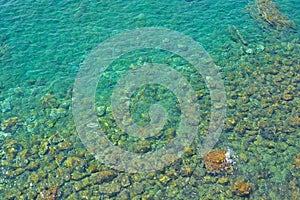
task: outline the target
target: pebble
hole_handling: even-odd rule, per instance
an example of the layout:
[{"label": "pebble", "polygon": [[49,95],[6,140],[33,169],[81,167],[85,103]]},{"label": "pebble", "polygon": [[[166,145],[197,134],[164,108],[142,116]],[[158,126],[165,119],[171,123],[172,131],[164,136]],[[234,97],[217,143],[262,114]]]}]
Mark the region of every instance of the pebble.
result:
[{"label": "pebble", "polygon": [[229,182],[229,178],[227,177],[223,177],[219,178],[217,182],[224,185],[228,183]]},{"label": "pebble", "polygon": [[101,117],[101,116],[105,115],[106,111],[106,107],[104,106],[99,106],[96,108],[97,114],[97,116]]},{"label": "pebble", "polygon": [[245,163],[248,162],[248,158],[246,154],[244,153],[240,153],[239,155],[239,159]]},{"label": "pebble", "polygon": [[265,49],[264,45],[260,44],[258,44],[256,48],[257,52],[263,52]]},{"label": "pebble", "polygon": [[171,179],[171,178],[165,175],[161,175],[159,178],[159,181],[164,185],[166,185]]},{"label": "pebble", "polygon": [[254,53],[253,49],[249,48],[247,50],[246,48],[246,53],[249,54],[253,54]]}]

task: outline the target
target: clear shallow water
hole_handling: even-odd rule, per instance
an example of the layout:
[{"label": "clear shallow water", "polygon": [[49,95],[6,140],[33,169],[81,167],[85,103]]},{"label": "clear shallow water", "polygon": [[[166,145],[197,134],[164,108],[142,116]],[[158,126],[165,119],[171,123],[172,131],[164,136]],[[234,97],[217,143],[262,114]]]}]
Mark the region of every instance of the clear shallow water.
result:
[{"label": "clear shallow water", "polygon": [[[284,122],[297,115],[299,107],[299,89],[297,79],[299,71],[299,41],[292,40],[299,37],[299,31],[290,31],[281,33],[273,32],[260,26],[258,21],[251,17],[247,9],[248,1],[178,1],[167,2],[145,1],[86,1],[82,2],[70,1],[1,1],[0,12],[0,30],[2,46],[6,53],[1,56],[0,93],[1,107],[0,118],[1,124],[14,117],[18,118],[17,129],[2,129],[2,161],[12,159],[16,166],[3,164],[1,189],[4,199],[10,190],[17,189],[19,184],[32,182],[32,186],[24,186],[16,199],[26,198],[31,190],[34,197],[54,185],[58,187],[62,200],[75,193],[82,195],[87,190],[95,190],[92,184],[80,190],[65,189],[85,179],[50,181],[49,175],[38,181],[30,181],[37,171],[41,173],[52,167],[53,175],[62,166],[67,165],[64,159],[77,156],[75,148],[68,152],[59,152],[62,157],[61,165],[52,165],[46,162],[49,154],[40,152],[44,140],[57,133],[67,141],[71,142],[83,149],[76,134],[71,113],[71,93],[73,84],[82,62],[99,43],[125,30],[147,27],[165,27],[187,34],[204,47],[220,68],[225,81],[225,87],[229,101],[235,106],[229,106],[227,116],[236,121],[232,128],[225,129],[216,148],[232,148],[237,156],[246,155],[247,160],[238,159],[234,175],[225,175],[230,180],[224,184],[217,183],[220,177],[206,174],[201,160],[197,157],[183,159],[192,161],[188,165],[201,172],[197,179],[193,176],[170,175],[170,171],[183,167],[182,163],[151,176],[137,177],[125,174],[130,181],[129,185],[122,186],[119,191],[112,194],[103,192],[88,195],[115,198],[129,192],[129,198],[141,198],[153,193],[152,198],[182,198],[182,194],[189,194],[196,198],[245,198],[230,192],[236,179],[244,179],[250,182],[252,190],[249,198],[255,199],[262,197],[265,192],[270,193],[267,199],[277,194],[288,199],[299,194],[299,173],[293,164],[295,156],[299,151],[299,124],[293,125]],[[99,105],[107,106],[112,84],[108,84],[108,79],[113,83],[120,74],[114,75],[120,65],[130,65],[131,59],[123,62],[117,62],[98,85]],[[286,1],[276,1],[283,13],[296,24],[300,25],[299,2]],[[32,162],[40,163],[40,167],[34,170],[25,170],[25,172],[6,179],[5,172],[15,172],[19,168],[25,168]],[[244,46],[239,42],[234,42],[229,30],[234,25],[250,45]],[[27,161],[18,166],[20,158],[15,158],[18,153],[29,147],[36,147],[37,151],[30,149]],[[11,159],[6,155],[11,146],[10,139],[18,141],[23,147],[18,147]],[[291,72],[292,76],[282,77],[287,82],[279,86],[272,82],[277,76]],[[248,90],[248,86],[254,88],[255,93],[244,103],[241,94]],[[293,96],[292,101],[276,102],[276,97],[280,97],[287,92]],[[117,178],[107,181],[108,187],[118,185],[118,181],[123,173],[117,173]],[[264,48],[263,53],[244,53],[249,49],[255,50],[260,43]],[[138,193],[135,184],[141,180],[145,185]],[[193,70],[185,69],[180,72],[192,78]],[[203,132],[208,123],[208,113],[204,112]],[[166,175],[171,180],[164,184],[158,180]],[[143,56],[137,55],[132,62],[136,65]],[[266,107],[275,109],[270,115],[261,115],[267,112]],[[204,87],[198,89],[209,99],[207,91]],[[261,96],[266,98],[267,106],[261,105]],[[282,61],[278,68],[274,63],[277,58]],[[173,57],[168,55],[160,61],[165,62]],[[114,122],[103,117],[114,129]],[[179,62],[175,61],[171,64],[180,69]],[[287,47],[289,42],[297,44],[292,48]],[[238,130],[242,126],[246,126],[246,132]],[[101,165],[99,172],[107,169]],[[223,192],[215,192],[221,188],[225,188]],[[207,105],[204,97],[203,110]],[[289,84],[297,89],[288,89]],[[161,137],[162,143],[169,140]],[[291,65],[285,62],[292,59]],[[197,84],[204,80],[195,80]],[[179,182],[185,182],[184,187]],[[153,57],[158,60],[159,55]],[[269,70],[276,69],[276,73]]]}]

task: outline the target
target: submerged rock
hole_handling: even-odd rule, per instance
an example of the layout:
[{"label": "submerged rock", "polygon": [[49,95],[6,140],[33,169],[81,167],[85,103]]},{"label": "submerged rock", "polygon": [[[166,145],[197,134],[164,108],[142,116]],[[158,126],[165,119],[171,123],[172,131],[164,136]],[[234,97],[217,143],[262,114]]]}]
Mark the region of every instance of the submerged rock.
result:
[{"label": "submerged rock", "polygon": [[17,117],[13,117],[11,118],[10,118],[6,120],[1,123],[1,127],[2,131],[12,133],[16,131],[18,125],[19,119]]},{"label": "submerged rock", "polygon": [[234,184],[233,189],[236,194],[240,196],[246,196],[250,194],[251,188],[249,183],[247,182],[242,181],[244,180],[237,180]]},{"label": "submerged rock", "polygon": [[90,178],[91,183],[96,184],[100,184],[106,181],[108,181],[115,177],[116,175],[116,173],[112,171],[100,171],[102,172],[97,172],[92,174]]},{"label": "submerged rock", "polygon": [[204,162],[206,170],[210,173],[229,173],[233,171],[233,166],[234,162],[233,162],[231,154],[230,155],[230,150],[213,150],[206,154],[204,158]]},{"label": "submerged rock", "polygon": [[56,186],[54,186],[52,187],[47,190],[45,190],[41,192],[40,193],[37,198],[37,200],[54,200],[58,199],[58,198],[60,195],[58,191],[58,187]]}]

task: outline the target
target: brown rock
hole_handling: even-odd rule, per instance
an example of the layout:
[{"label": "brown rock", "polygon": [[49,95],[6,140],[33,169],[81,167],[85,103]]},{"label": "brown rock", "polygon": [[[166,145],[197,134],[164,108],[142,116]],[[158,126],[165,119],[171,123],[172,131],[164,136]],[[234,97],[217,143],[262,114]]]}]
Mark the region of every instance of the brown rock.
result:
[{"label": "brown rock", "polygon": [[240,180],[237,180],[234,184],[233,188],[235,193],[240,196],[245,196],[249,195],[251,190],[250,185],[248,182],[243,182],[245,181],[238,179]]},{"label": "brown rock", "polygon": [[294,165],[296,169],[300,169],[300,153],[296,155],[294,159],[293,164]]},{"label": "brown rock", "polygon": [[286,101],[289,101],[293,99],[293,95],[289,93],[285,93],[284,95],[283,93],[282,99]]},{"label": "brown rock", "polygon": [[60,196],[58,191],[58,187],[56,186],[54,186],[52,187],[47,190],[45,190],[41,192],[40,193],[37,198],[39,200],[54,200],[58,199],[59,195]]},{"label": "brown rock", "polygon": [[213,150],[206,154],[204,158],[204,162],[206,170],[210,173],[231,173],[233,170],[233,161],[231,158],[230,151],[228,150]]}]

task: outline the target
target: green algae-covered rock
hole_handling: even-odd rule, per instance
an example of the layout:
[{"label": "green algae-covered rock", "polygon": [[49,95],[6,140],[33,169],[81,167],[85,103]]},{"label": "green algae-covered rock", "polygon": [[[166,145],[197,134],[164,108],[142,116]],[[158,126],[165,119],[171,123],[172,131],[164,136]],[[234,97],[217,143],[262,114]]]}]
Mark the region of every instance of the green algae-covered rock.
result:
[{"label": "green algae-covered rock", "polygon": [[86,177],[88,174],[75,171],[71,174],[71,179],[74,180],[80,180]]},{"label": "green algae-covered rock", "polygon": [[110,183],[104,183],[99,186],[99,191],[103,194],[105,194],[111,197],[114,196],[120,192],[121,188],[121,187],[120,183],[114,182],[114,181]]},{"label": "green algae-covered rock", "polygon": [[85,188],[89,185],[91,184],[91,183],[88,177],[81,180],[82,181],[75,182],[74,187],[75,190],[78,191],[79,191]]},{"label": "green algae-covered rock", "polygon": [[117,174],[115,172],[111,171],[103,171],[94,173],[90,176],[90,180],[92,184],[100,184],[106,181],[108,181],[115,177]]},{"label": "green algae-covered rock", "polygon": [[72,156],[74,157],[69,157],[64,161],[64,165],[69,168],[73,170],[77,170],[76,169],[80,170],[80,171],[84,169],[86,165],[86,161],[84,159],[77,157],[76,157]]}]

